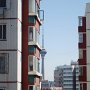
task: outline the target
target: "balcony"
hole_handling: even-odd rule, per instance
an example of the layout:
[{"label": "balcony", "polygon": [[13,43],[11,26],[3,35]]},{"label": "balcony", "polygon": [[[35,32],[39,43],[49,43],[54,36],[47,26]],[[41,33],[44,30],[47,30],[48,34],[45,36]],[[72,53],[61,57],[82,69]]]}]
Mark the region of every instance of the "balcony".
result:
[{"label": "balcony", "polygon": [[79,21],[78,26],[78,32],[86,32],[86,17],[80,16],[78,18]]},{"label": "balcony", "polygon": [[41,47],[39,43],[39,32],[37,30],[36,31],[34,27],[29,27],[28,34],[28,45],[36,45],[40,50],[41,48]]},{"label": "balcony", "polygon": [[79,32],[79,41],[78,45],[79,49],[85,49],[86,47],[86,33]]},{"label": "balcony", "polygon": [[79,77],[79,81],[86,81],[86,67],[87,66],[84,65],[80,66],[80,67],[79,71],[80,69]]},{"label": "balcony", "polygon": [[[41,26],[43,20],[44,20],[44,11],[43,10],[40,10],[39,3],[40,1],[39,0],[29,0],[29,19],[30,17],[34,17],[37,20]],[[30,20],[29,20],[30,21]],[[30,22],[29,23],[30,23]]]},{"label": "balcony", "polygon": [[79,26],[83,26],[83,17],[81,16],[78,17],[79,23],[78,24]]},{"label": "balcony", "polygon": [[28,74],[31,75],[36,75],[41,77],[42,75],[40,73],[40,66],[39,61],[35,56],[31,55],[29,55],[28,58]]}]

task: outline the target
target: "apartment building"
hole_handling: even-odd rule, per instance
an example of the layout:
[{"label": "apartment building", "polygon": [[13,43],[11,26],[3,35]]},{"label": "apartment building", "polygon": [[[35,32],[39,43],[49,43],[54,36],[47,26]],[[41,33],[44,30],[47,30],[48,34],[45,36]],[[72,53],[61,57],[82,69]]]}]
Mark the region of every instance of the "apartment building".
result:
[{"label": "apartment building", "polygon": [[42,80],[41,86],[41,90],[63,90],[62,87],[55,87],[54,85],[54,81]]},{"label": "apartment building", "polygon": [[79,16],[79,25],[78,26],[79,40],[78,46],[79,50],[79,59],[78,59],[80,71],[79,79],[80,83],[80,90],[90,90],[90,70],[89,72],[90,68],[90,54],[89,56],[90,52],[90,33],[89,35],[90,31],[90,24],[89,26],[90,22],[90,3],[87,3],[86,6],[85,16]]},{"label": "apartment building", "polygon": [[67,65],[57,66],[54,71],[54,77],[55,87],[62,87],[63,89],[64,90],[73,90],[73,76],[72,65],[76,65],[76,90],[79,90],[79,79],[78,78],[79,74],[79,70],[77,62],[71,62],[71,65]]},{"label": "apartment building", "polygon": [[39,69],[40,62],[39,64],[40,57],[40,53],[41,49],[39,42],[40,29],[41,21],[39,16],[40,14],[40,0],[0,0],[0,90],[40,90],[40,85],[41,75]]}]

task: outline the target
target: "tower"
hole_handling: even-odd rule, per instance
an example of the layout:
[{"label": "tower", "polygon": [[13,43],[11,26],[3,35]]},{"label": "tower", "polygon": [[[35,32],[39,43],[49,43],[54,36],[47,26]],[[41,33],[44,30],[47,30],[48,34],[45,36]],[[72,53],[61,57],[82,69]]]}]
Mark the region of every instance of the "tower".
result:
[{"label": "tower", "polygon": [[40,53],[41,53],[42,63],[41,71],[42,75],[42,79],[44,80],[45,79],[44,74],[44,59],[45,55],[47,52],[44,47],[44,28],[42,28],[42,49]]}]

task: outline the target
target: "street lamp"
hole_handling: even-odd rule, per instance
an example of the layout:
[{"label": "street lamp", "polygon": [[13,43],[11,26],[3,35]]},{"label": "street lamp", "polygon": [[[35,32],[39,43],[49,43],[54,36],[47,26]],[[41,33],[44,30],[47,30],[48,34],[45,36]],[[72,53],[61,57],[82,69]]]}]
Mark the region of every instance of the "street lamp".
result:
[{"label": "street lamp", "polygon": [[76,90],[76,65],[72,65],[72,69],[73,81],[73,90]]}]

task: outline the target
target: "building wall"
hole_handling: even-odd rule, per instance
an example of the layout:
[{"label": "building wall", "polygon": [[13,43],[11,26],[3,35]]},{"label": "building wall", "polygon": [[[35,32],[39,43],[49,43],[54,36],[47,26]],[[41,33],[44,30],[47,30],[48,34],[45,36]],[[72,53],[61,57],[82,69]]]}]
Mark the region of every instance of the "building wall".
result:
[{"label": "building wall", "polygon": [[6,26],[6,40],[4,41],[0,41],[0,50],[17,50],[21,51],[21,42],[22,44],[21,39],[21,21],[20,23],[17,19],[13,20],[9,20],[11,19],[7,20],[0,20],[0,24],[4,24],[5,22]]},{"label": "building wall", "polygon": [[6,40],[0,40],[0,54],[3,53],[7,53],[8,55],[8,73],[6,74],[0,74],[0,88],[4,87],[5,89],[6,90],[21,90],[21,72],[22,74],[21,65],[22,61],[21,60],[22,54],[21,56],[22,49],[22,45],[21,47],[22,41],[21,43],[22,34],[21,36],[22,32],[21,30],[22,24],[21,25],[22,17],[22,9],[21,11],[22,7],[22,0],[6,0],[6,7],[5,9],[1,8],[0,9],[3,9],[4,12],[3,15],[0,15],[0,24],[6,24]]},{"label": "building wall", "polygon": [[87,43],[86,42],[87,48],[87,62],[86,60],[87,64],[87,90],[89,90],[90,88],[90,33],[89,35],[90,31],[90,3],[87,3],[86,6],[86,31],[87,39],[86,37]]},{"label": "building wall", "polygon": [[[8,86],[15,88],[19,87],[17,86],[21,87],[21,53],[17,51],[0,51],[0,53],[8,53],[8,73],[6,74],[0,74],[0,87],[4,87],[7,88],[7,90],[12,90],[12,89],[13,88],[9,89],[8,88]],[[15,84],[14,87],[11,85]],[[13,89],[13,90],[17,90],[18,89]],[[19,86],[16,85],[17,83],[18,85]],[[8,83],[8,84],[7,85],[7,83]],[[5,86],[6,86],[7,87],[5,87]]]},{"label": "building wall", "polygon": [[6,3],[5,16],[5,18],[19,18],[17,19],[22,20],[22,15],[21,17],[22,13],[22,0],[6,0],[7,5]]}]

